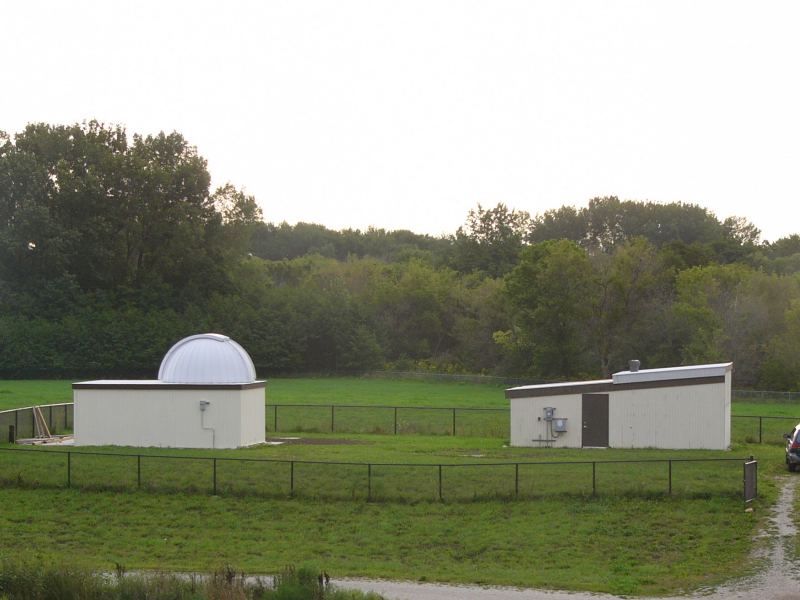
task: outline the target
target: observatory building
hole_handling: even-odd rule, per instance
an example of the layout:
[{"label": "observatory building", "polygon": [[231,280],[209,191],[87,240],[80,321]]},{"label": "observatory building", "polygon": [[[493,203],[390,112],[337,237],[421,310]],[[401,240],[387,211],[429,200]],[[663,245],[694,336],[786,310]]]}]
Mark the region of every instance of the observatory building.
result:
[{"label": "observatory building", "polygon": [[256,380],[255,368],[249,355],[238,343],[224,335],[208,333],[188,337],[176,343],[163,358],[157,380],[102,380],[73,383],[75,445],[107,445],[145,447],[213,448],[236,448],[265,442],[265,381]]},{"label": "observatory building", "polygon": [[639,370],[639,361],[633,360],[629,370],[613,374],[612,379],[515,387],[505,391],[510,403],[511,446],[582,448],[587,447],[690,449],[728,449],[730,441],[732,363],[711,364]]}]

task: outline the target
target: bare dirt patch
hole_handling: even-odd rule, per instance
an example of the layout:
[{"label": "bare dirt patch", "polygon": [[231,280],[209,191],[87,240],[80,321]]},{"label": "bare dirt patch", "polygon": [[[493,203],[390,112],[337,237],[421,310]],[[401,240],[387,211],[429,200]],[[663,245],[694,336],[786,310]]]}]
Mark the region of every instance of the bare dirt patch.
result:
[{"label": "bare dirt patch", "polygon": [[275,444],[294,445],[358,445],[367,444],[368,442],[357,440],[352,440],[337,438],[318,438],[282,437],[271,437],[266,439],[267,443]]}]

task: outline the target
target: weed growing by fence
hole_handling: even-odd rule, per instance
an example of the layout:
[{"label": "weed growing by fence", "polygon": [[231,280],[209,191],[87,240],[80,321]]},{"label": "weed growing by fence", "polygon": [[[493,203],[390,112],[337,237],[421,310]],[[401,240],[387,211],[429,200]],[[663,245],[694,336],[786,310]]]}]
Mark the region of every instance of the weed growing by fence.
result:
[{"label": "weed growing by fence", "polygon": [[144,598],[154,600],[383,600],[378,594],[342,589],[330,584],[322,573],[307,567],[300,568],[286,567],[275,577],[247,578],[228,564],[207,575],[181,576],[162,572],[149,574],[126,574],[124,567],[117,563],[114,578],[84,569],[66,566],[45,566],[39,563],[25,563],[5,561],[0,564],[0,597],[10,600],[53,600],[100,598],[104,600],[125,600],[133,598]]}]

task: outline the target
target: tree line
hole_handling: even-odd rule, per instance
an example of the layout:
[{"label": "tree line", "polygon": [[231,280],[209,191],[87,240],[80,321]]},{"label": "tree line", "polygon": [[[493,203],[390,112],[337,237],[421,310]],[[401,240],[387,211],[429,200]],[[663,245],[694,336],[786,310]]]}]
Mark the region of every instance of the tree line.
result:
[{"label": "tree line", "polygon": [[591,199],[585,208],[564,207],[535,216],[500,204],[472,209],[454,234],[440,237],[379,229],[333,231],[319,224],[266,223],[254,199],[229,184],[212,191],[206,162],[179,133],[130,137],[123,128],[93,122],[71,125],[32,124],[12,137],[0,132],[0,373],[7,377],[154,376],[164,352],[179,338],[201,331],[217,331],[235,338],[249,351],[262,376],[296,373],[355,373],[381,368],[500,374],[551,380],[605,376],[637,358],[650,367],[733,360],[737,386],[800,390],[800,357],[794,342],[800,332],[800,237],[794,235],[766,244],[753,224],[739,217],[720,218],[701,206],[681,203],[660,204],[607,197]]}]

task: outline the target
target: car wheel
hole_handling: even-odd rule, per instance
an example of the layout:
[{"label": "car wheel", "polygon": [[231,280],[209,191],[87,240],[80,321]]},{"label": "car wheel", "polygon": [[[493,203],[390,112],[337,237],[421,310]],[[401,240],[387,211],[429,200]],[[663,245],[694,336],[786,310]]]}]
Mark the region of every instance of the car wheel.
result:
[{"label": "car wheel", "polygon": [[788,463],[788,470],[791,472],[795,472],[797,468],[797,464],[795,463]]}]

